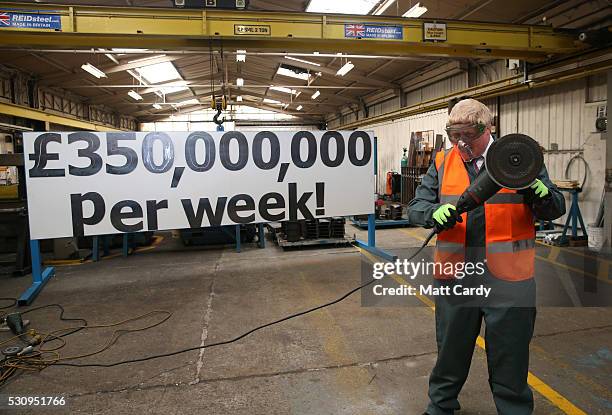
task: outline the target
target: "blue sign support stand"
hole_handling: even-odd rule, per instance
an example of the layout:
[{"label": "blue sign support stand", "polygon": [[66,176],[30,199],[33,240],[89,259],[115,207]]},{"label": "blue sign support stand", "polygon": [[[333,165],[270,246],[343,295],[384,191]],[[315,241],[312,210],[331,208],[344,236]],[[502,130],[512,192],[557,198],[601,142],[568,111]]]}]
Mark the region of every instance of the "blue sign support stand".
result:
[{"label": "blue sign support stand", "polygon": [[259,248],[265,248],[265,238],[264,225],[263,223],[259,223],[258,226],[258,244]]},{"label": "blue sign support stand", "polygon": [[[368,214],[368,241],[366,242],[359,240],[355,241],[358,246],[377,256],[382,258],[388,261],[395,261],[398,257],[386,251],[376,247],[376,222],[375,213]],[[377,137],[374,137],[374,148],[373,152],[374,162],[374,172],[375,178],[377,175],[378,166],[377,163]]]},{"label": "blue sign support stand", "polygon": [[241,232],[240,225],[235,225],[235,248],[237,253],[240,253],[241,251]]},{"label": "blue sign support stand", "polygon": [[40,244],[38,240],[30,240],[30,246],[32,262],[32,284],[22,295],[18,300],[18,305],[20,306],[29,305],[36,297],[41,290],[51,277],[55,275],[55,268],[51,267],[46,267],[43,271],[40,250]]}]

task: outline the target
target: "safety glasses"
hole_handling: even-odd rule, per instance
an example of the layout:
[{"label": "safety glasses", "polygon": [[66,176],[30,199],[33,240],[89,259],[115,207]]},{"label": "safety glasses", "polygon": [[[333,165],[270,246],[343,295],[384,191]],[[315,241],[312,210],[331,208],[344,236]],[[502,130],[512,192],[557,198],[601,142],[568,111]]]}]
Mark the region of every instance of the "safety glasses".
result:
[{"label": "safety glasses", "polygon": [[478,123],[476,124],[459,124],[447,125],[446,129],[445,129],[450,141],[453,143],[459,142],[460,140],[468,143],[473,141],[480,137],[484,132],[486,128],[486,124]]}]

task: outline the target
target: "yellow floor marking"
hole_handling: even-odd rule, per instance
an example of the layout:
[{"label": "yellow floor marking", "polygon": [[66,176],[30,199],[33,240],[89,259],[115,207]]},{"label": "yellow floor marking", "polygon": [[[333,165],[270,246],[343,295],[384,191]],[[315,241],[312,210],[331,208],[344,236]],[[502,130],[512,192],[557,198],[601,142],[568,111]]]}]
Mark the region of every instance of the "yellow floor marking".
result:
[{"label": "yellow floor marking", "polygon": [[551,246],[551,248],[548,256],[548,260],[555,262],[556,262],[557,259],[560,253],[560,251],[559,247]]},{"label": "yellow floor marking", "polygon": [[[564,413],[568,415],[587,415],[586,413],[577,407],[564,397],[532,373],[528,371],[528,383],[533,389],[539,393]],[[429,309],[435,312],[435,306],[432,300],[426,297],[428,301],[424,301],[421,297],[424,296],[415,296],[430,308]],[[484,338],[482,336],[478,336],[476,343],[481,350],[486,350],[486,346]],[[410,284],[403,278],[394,274],[392,277],[396,282],[410,286]],[[362,249],[362,254],[371,261],[378,262],[376,258],[370,253]],[[415,236],[418,239],[425,240],[425,237]]]},{"label": "yellow floor marking", "polygon": [[536,243],[543,246],[548,247],[554,247],[566,252],[576,255],[584,257],[588,259],[595,260],[609,264],[612,264],[612,261],[604,258],[602,258],[596,255],[590,255],[578,250],[571,249],[570,247],[565,247],[550,245],[537,240],[536,239]]},{"label": "yellow floor marking", "polygon": [[602,272],[607,270],[607,265],[605,265],[605,270],[601,267],[602,263],[599,267],[603,269],[598,270],[598,274],[594,274],[586,271],[582,269],[566,265],[542,256],[536,254],[536,258],[545,262],[547,262],[570,271],[572,271],[582,275],[587,276],[593,277],[606,283],[610,284],[612,283],[607,272]]},{"label": "yellow floor marking", "polygon": [[531,346],[532,350],[536,352],[545,360],[570,373],[573,379],[588,389],[594,390],[602,396],[608,401],[612,400],[612,391],[605,386],[602,385],[590,378],[573,369],[570,365],[552,355],[546,350],[538,345],[532,344]]},{"label": "yellow floor marking", "polygon": [[[409,235],[419,240],[424,241],[426,238],[419,232],[415,229],[400,228],[400,231]],[[429,242],[428,246],[435,246],[435,243],[436,239],[434,238]]]}]

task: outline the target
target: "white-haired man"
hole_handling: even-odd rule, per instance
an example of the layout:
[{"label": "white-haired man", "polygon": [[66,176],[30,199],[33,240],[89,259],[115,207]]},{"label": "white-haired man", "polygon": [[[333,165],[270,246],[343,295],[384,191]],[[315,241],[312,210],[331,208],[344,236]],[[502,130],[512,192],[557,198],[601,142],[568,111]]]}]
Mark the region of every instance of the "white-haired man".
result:
[{"label": "white-haired man", "polygon": [[550,181],[544,167],[535,183],[526,191],[503,189],[481,206],[460,217],[454,213],[458,197],[485,168],[484,158],[494,138],[491,134],[492,114],[485,105],[475,99],[465,99],[458,102],[451,110],[446,130],[453,148],[438,154],[416,191],[415,198],[409,203],[409,218],[412,224],[431,228],[435,226],[444,229],[437,237],[435,260],[441,263],[484,264],[484,275],[463,277],[460,281],[450,272],[438,271],[433,284],[441,286],[461,285],[466,286],[486,285],[493,289],[490,298],[441,296],[436,296],[436,336],[438,351],[437,361],[429,380],[429,404],[426,415],[448,415],[460,409],[458,396],[467,378],[475,344],[483,318],[486,326],[485,337],[490,386],[498,413],[505,415],[525,415],[533,413],[533,396],[527,382],[530,341],[532,337],[536,314],[534,273],[535,243],[534,217],[552,221],[565,213],[565,199]]}]

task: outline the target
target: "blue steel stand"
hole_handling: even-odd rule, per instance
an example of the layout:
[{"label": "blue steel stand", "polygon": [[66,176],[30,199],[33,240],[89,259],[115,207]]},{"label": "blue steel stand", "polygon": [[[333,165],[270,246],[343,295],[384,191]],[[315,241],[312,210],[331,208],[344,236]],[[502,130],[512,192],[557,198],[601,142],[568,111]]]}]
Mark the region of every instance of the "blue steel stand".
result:
[{"label": "blue steel stand", "polygon": [[127,233],[125,233],[121,236],[123,237],[122,242],[123,240],[122,249],[123,257],[127,257],[129,254],[129,236],[131,236]]},{"label": "blue steel stand", "polygon": [[241,252],[241,236],[240,225],[235,225],[235,230],[236,248],[236,252],[239,253]]},{"label": "blue steel stand", "polygon": [[[110,236],[106,235],[93,235],[92,252],[92,261],[97,263],[100,259],[100,239],[102,239],[103,249],[103,256],[108,256],[110,252]],[[126,258],[129,254],[130,245],[129,244],[131,235],[128,233],[124,233],[122,237],[123,244],[122,245],[122,255]]]},{"label": "blue steel stand", "polygon": [[[388,261],[395,261],[398,257],[381,249],[376,247],[376,220],[374,213],[368,215],[368,239],[367,243],[363,241],[359,240],[355,241],[358,246],[366,250],[374,255],[378,256]],[[374,139],[374,149],[373,153],[374,159],[374,174],[376,178],[378,172],[377,157],[377,136]]]},{"label": "blue steel stand", "polygon": [[99,236],[95,235],[97,236],[93,236],[92,245],[92,258],[93,262],[95,262],[99,261]]},{"label": "blue steel stand", "polygon": [[51,267],[46,267],[43,271],[40,250],[40,245],[38,240],[30,240],[30,246],[32,262],[32,284],[22,295],[18,300],[18,305],[20,306],[29,305],[33,301],[44,286],[55,273],[55,268]]},{"label": "blue steel stand", "polygon": [[[573,189],[568,191],[571,195],[571,204],[570,209],[562,234],[561,239],[564,240],[567,238],[567,233],[571,220],[572,228],[572,238],[577,240],[578,236],[578,230],[577,223],[579,220],[581,227],[583,237],[587,237],[587,233],[581,213],[578,202],[578,197],[579,189]],[[565,189],[560,189],[563,191]]]},{"label": "blue steel stand", "polygon": [[265,240],[264,225],[265,224],[262,223],[258,224],[258,244],[259,248],[265,248]]}]

